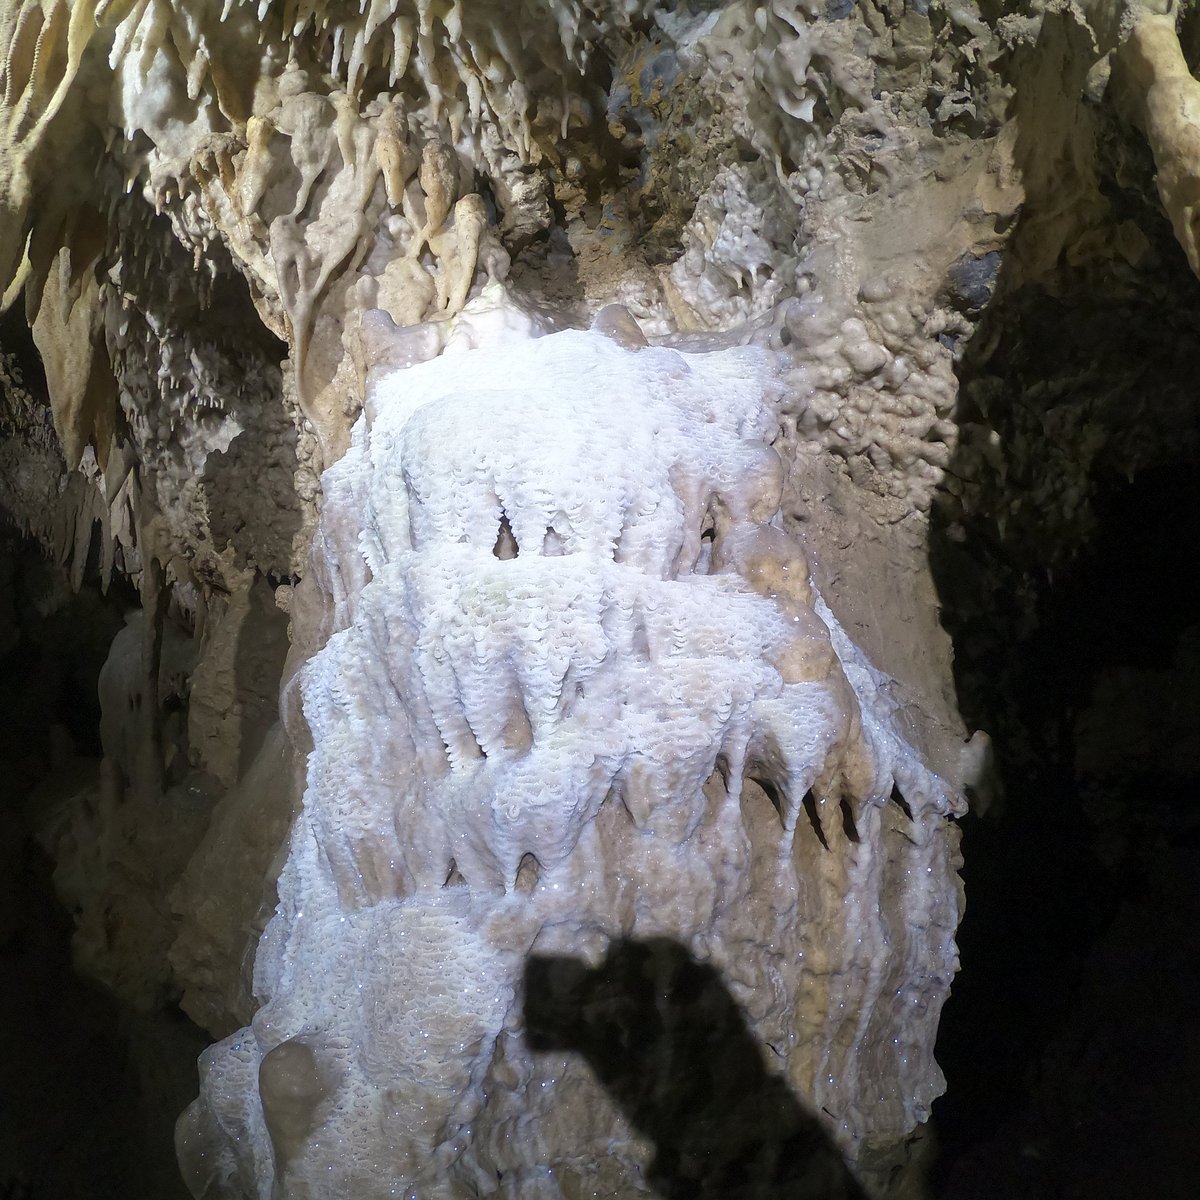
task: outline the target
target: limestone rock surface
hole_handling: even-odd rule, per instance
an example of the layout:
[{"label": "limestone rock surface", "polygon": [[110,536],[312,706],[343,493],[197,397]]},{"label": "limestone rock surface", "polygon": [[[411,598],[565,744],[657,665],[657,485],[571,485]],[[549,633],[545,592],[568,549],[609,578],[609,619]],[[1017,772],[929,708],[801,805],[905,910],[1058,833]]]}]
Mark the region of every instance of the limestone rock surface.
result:
[{"label": "limestone rock surface", "polygon": [[[1088,366],[1092,343],[1039,346],[1047,387],[1026,387],[1004,323],[1048,329],[1098,281],[1133,305],[1175,288],[1167,254],[1196,267],[1196,6],[1160,0],[998,5],[917,0],[501,0],[12,0],[0,12],[0,514],[81,589],[109,595],[97,744],[20,801],[76,923],[76,963],[142,1012],[181,1007],[215,1039],[178,1137],[186,1186],[203,1197],[639,1195],[700,1170],[587,1040],[529,1027],[541,996],[609,1029],[628,1059],[641,1034],[626,1002],[649,979],[661,1000],[698,979],[721,1029],[744,1022],[760,1092],[787,1114],[773,1155],[809,1129],[826,1182],[919,1188],[912,1147],[943,1084],[932,1046],[957,963],[958,829],[967,799],[999,805],[987,735],[963,722],[932,539],[944,563],[982,524],[998,545],[1041,529],[1070,546],[1087,537],[1096,470],[1138,471],[1156,459],[1162,427],[1194,440],[1177,389],[1146,395],[1153,420],[1127,420],[1125,375]],[[647,1063],[673,1062],[676,1017],[645,1034]],[[991,597],[956,600],[957,635],[971,642]],[[1015,626],[1033,618],[1028,569],[1011,592]],[[1103,738],[1080,723],[1085,755],[1105,775]],[[1167,321],[1150,347],[1164,362],[1179,339]],[[682,1110],[717,1120],[693,1095]]]}]

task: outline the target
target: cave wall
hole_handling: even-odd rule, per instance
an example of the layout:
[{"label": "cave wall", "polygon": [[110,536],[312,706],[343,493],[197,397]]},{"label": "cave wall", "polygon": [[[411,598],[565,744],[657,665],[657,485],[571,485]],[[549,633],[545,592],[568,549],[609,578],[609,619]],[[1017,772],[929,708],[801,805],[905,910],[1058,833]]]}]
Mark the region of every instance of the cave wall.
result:
[{"label": "cave wall", "polygon": [[[179,1136],[184,1175],[195,1196],[390,1194],[564,1194],[602,1170],[612,1195],[672,1187],[670,1129],[606,1079],[581,1042],[529,1036],[529,957],[579,960],[564,1005],[606,968],[602,1011],[647,939],[664,989],[695,965],[747,1024],[747,1046],[797,1099],[766,1142],[777,1156],[811,1121],[815,1179],[852,1190],[841,1157],[874,1189],[920,1188],[920,1133],[942,1084],[933,1044],[957,960],[959,819],[1051,784],[1030,767],[1074,772],[1105,870],[1158,845],[1113,798],[1149,751],[1126,699],[1142,660],[1083,667],[1098,628],[1082,617],[1099,582],[1076,564],[1110,539],[1129,487],[1172,497],[1197,453],[1186,348],[1194,270],[1192,8],[1168,4],[712,3],[286,3],[24,0],[0,13],[0,291],[0,511],[80,595],[107,595],[111,627],[86,641],[100,707],[78,779],[47,759],[19,769],[11,805],[52,862],[78,968],[138,1013],[184,1012],[215,1040]],[[1190,679],[1186,620],[1166,653]],[[1086,891],[1092,851],[1062,856]],[[461,1005],[446,992],[457,971],[478,992]],[[1006,861],[982,825],[980,857]],[[1184,735],[1177,777],[1195,766]]]}]

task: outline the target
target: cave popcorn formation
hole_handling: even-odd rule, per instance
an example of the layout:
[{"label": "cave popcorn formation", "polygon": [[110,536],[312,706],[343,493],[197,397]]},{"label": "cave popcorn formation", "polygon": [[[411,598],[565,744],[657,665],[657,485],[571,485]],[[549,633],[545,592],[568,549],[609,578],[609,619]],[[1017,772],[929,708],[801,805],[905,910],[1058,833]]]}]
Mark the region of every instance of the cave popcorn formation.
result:
[{"label": "cave popcorn formation", "polygon": [[[778,523],[783,467],[774,448],[781,369],[775,353],[751,346],[700,353],[623,345],[597,328],[553,333],[504,331],[410,368],[373,365],[349,452],[324,475],[326,499],[314,555],[326,642],[296,679],[313,742],[302,812],[291,833],[276,913],[259,948],[255,985],[264,1002],[253,1022],[204,1056],[201,1096],[179,1123],[180,1160],[195,1195],[561,1195],[546,1168],[610,1158],[626,1170],[620,1194],[636,1195],[647,1152],[579,1063],[532,1056],[521,1037],[519,978],[529,951],[600,956],[610,937],[669,935],[725,971],[760,1036],[785,1047],[792,1086],[837,1117],[843,1144],[902,1135],[926,1117],[941,1080],[930,1053],[939,1008],[953,971],[957,897],[943,822],[958,803],[901,736],[885,680],[856,649],[813,588],[804,552]],[[882,837],[881,812],[896,794],[906,809],[903,849]],[[881,900],[886,889],[906,890],[904,924],[888,922]],[[846,960],[821,959],[836,926]],[[856,1085],[866,1069],[890,1081],[879,1091]]]}]

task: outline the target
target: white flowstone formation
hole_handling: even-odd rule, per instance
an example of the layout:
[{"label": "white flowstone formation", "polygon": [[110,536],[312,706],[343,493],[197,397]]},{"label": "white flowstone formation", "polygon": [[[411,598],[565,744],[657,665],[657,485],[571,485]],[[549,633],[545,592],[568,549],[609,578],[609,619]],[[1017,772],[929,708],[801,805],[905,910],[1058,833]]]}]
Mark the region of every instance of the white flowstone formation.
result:
[{"label": "white flowstone formation", "polygon": [[578,1060],[534,1055],[523,1038],[521,971],[530,952],[601,958],[612,938],[670,936],[719,970],[794,1089],[834,1118],[842,1147],[901,1138],[925,1117],[942,1084],[931,1047],[952,971],[959,900],[947,820],[961,804],[906,741],[887,680],[856,648],[813,587],[804,548],[782,530],[778,355],[755,346],[696,353],[621,343],[600,330],[634,324],[610,317],[591,330],[555,332],[487,320],[488,299],[470,304],[442,356],[404,368],[376,348],[350,450],[322,479],[326,499],[313,554],[319,650],[293,679],[312,738],[303,806],[290,835],[276,912],[259,947],[254,986],[263,1003],[250,1025],[212,1048],[203,1060],[201,1097],[181,1120],[177,1139],[186,1178],[196,1197],[565,1196],[564,1173],[595,1187],[602,1162],[611,1195],[642,1195],[647,1148]]},{"label": "white flowstone formation", "polygon": [[[1045,188],[1010,109],[1006,63],[1038,22],[946,6],[675,0],[21,0],[0,9],[0,307],[22,302],[46,388],[7,345],[0,352],[0,508],[83,580],[136,588],[143,615],[111,648],[102,780],[76,790],[44,836],[79,922],[79,962],[135,1003],[179,1005],[214,1038],[199,1099],[181,1126],[182,1161],[198,1196],[639,1192],[653,1148],[578,1056],[530,1050],[520,984],[531,954],[608,961],[621,939],[669,938],[727,984],[774,1068],[868,1177],[917,1165],[906,1144],[942,1085],[931,1046],[955,961],[959,795],[978,780],[981,740],[966,749],[929,555],[933,497],[970,490],[953,465],[965,434],[1003,467],[1006,449],[959,413],[957,363],[993,290],[1019,206],[1088,162],[1040,140]],[[1189,221],[1187,149],[1162,107],[1182,87],[1173,31],[1138,7],[1096,0],[1085,19],[1113,26],[1070,58],[1082,74],[1107,45],[1134,69],[1172,214]],[[1070,202],[1024,213],[1051,233],[1023,242],[1010,267],[1032,279],[1070,243],[1058,214],[1091,211],[1074,174]],[[120,802],[117,839],[79,837]],[[175,682],[166,651],[181,637],[195,668]],[[1068,87],[1058,124],[1072,146],[1079,99]]]},{"label": "white flowstone formation", "polygon": [[1158,429],[1187,438],[1188,416],[1125,399],[1156,392],[1045,341],[1042,301],[1170,297],[1162,347],[1187,323],[1156,226],[1164,213],[1193,271],[1200,274],[1200,85],[1192,76],[1196,0],[945,0],[6,0],[0,12],[0,517],[57,562],[73,590],[109,592],[98,741],[56,732],[29,819],[75,925],[75,966],[169,1026],[181,1010],[213,1039],[199,1099],[180,1126],[182,1161],[197,1196],[633,1195],[653,1184],[655,1146],[579,1049],[534,1050],[522,985],[531,961],[586,960],[592,980],[628,946],[666,939],[732,992],[761,1050],[866,1181],[919,1193],[918,1129],[941,1085],[931,1046],[954,966],[959,796],[993,794],[987,736],[965,729],[975,650],[954,671],[947,623],[992,625],[990,581],[964,605],[945,593],[946,573],[1013,580],[1030,621],[1052,569],[1041,548],[1092,538],[1097,490],[1149,469]]}]

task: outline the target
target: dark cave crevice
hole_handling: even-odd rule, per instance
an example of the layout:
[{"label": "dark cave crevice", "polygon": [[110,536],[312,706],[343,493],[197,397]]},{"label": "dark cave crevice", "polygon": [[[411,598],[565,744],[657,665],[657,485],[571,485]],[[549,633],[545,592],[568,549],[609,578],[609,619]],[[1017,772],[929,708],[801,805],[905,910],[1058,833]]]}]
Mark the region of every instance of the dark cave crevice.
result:
[{"label": "dark cave crevice", "polygon": [[174,1162],[173,1119],[195,1089],[195,1059],[209,1039],[173,1005],[143,1013],[75,970],[72,945],[76,923],[56,894],[54,863],[39,842],[39,822],[47,806],[96,780],[100,763],[98,677],[111,643],[137,596],[118,576],[104,595],[94,572],[74,594],[61,568],[47,561],[39,545],[0,527],[0,848],[0,1092],[5,1117],[0,1123],[0,1196],[31,1200],[165,1200],[186,1196]]},{"label": "dark cave crevice", "polygon": [[[933,1112],[941,1152],[931,1180],[938,1197],[1191,1196],[1190,1157],[1164,1131],[1200,1122],[1200,1053],[1180,1053],[1184,1035],[1164,1041],[1160,1027],[1185,1017],[1184,997],[1200,955],[1194,846],[1197,824],[1186,799],[1200,779],[1200,748],[1186,731],[1200,725],[1200,614],[1184,582],[1200,549],[1200,409],[1193,398],[1200,358],[1193,334],[1200,303],[1196,281],[1176,264],[1138,293],[1065,278],[1058,294],[1000,288],[959,368],[964,437],[948,476],[959,483],[934,506],[930,550],[945,625],[954,640],[958,701],[969,728],[985,728],[993,739],[1003,805],[962,821],[967,907],[958,937],[963,965],[942,1018],[937,1051],[949,1088]],[[1165,965],[1158,1011],[1137,1003],[1137,975]],[[994,430],[989,452],[973,431]],[[1170,1087],[1147,1086],[1147,1077],[1171,1081]]]}]

